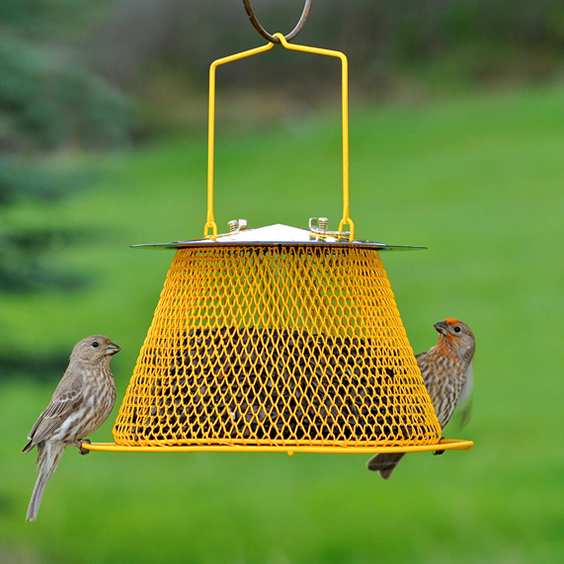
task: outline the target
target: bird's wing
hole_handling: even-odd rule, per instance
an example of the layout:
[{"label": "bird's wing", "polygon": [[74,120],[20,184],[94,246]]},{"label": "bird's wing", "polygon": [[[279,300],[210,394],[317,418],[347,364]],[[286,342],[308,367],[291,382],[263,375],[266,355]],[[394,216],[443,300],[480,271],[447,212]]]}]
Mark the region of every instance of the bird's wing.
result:
[{"label": "bird's wing", "polygon": [[428,381],[430,374],[429,370],[427,370],[427,362],[428,350],[420,353],[415,356],[425,384],[428,390],[430,385]]},{"label": "bird's wing", "polygon": [[33,445],[37,444],[51,437],[67,417],[78,409],[83,400],[82,391],[77,387],[72,388],[68,391],[57,394],[39,417],[31,430],[29,437]]},{"label": "bird's wing", "polygon": [[472,407],[473,374],[473,366],[471,362],[466,371],[465,378],[465,382],[457,403],[457,407],[460,407],[460,428],[464,427],[469,421],[471,417]]}]

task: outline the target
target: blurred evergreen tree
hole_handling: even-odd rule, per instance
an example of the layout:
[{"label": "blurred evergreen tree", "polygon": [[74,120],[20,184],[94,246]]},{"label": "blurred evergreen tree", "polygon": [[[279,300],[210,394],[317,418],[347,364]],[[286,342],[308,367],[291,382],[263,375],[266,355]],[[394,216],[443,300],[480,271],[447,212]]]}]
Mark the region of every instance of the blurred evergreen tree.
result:
[{"label": "blurred evergreen tree", "polygon": [[[83,171],[62,172],[51,165],[49,157],[59,150],[102,149],[128,143],[132,128],[132,112],[128,99],[87,68],[65,44],[65,40],[75,33],[74,24],[89,12],[88,3],[79,0],[3,0],[0,4],[0,150],[0,294],[5,300],[11,294],[29,294],[47,291],[76,291],[84,285],[84,279],[80,274],[65,271],[52,262],[52,251],[85,238],[86,233],[57,227],[44,227],[25,223],[21,214],[12,213],[22,204],[38,206],[52,205],[87,185],[92,177]],[[19,352],[17,338],[13,336],[0,341],[0,378],[19,373],[39,375],[50,374],[50,368],[64,364],[67,351],[40,358]],[[11,336],[10,328],[2,328],[2,333]]]}]

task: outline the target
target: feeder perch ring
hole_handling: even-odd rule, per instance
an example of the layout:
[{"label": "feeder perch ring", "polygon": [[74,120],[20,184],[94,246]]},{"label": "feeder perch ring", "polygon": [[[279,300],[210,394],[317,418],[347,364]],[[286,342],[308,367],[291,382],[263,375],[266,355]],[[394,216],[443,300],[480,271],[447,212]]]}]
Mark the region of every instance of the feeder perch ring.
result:
[{"label": "feeder perch ring", "polygon": [[285,447],[266,445],[259,446],[237,445],[210,445],[174,446],[165,445],[159,446],[130,446],[107,442],[95,443],[85,443],[81,446],[87,451],[106,452],[147,453],[199,452],[248,453],[262,452],[267,453],[285,453],[291,456],[298,453],[309,454],[351,454],[372,455],[380,453],[388,453],[427,452],[453,450],[467,450],[474,446],[474,441],[458,439],[442,439],[438,444],[410,446],[365,447],[329,446],[303,446]]},{"label": "feeder perch ring", "polygon": [[[272,43],[279,44],[281,43],[280,39],[276,37],[276,34],[269,33],[261,24],[257,17],[251,0],[243,0],[245,10],[253,26],[260,35],[268,41]],[[286,40],[290,40],[297,36],[302,29],[308,17],[311,8],[312,0],[305,0],[304,7],[301,15],[296,25],[289,33],[284,36]]]}]

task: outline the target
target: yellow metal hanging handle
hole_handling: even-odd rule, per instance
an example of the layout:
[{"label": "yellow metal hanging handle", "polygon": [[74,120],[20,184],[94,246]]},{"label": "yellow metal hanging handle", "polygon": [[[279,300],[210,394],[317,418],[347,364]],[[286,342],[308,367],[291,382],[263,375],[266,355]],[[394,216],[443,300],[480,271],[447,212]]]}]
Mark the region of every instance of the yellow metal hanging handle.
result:
[{"label": "yellow metal hanging handle", "polygon": [[[289,50],[336,58],[341,61],[342,87],[342,201],[343,212],[338,228],[341,233],[348,232],[349,240],[354,240],[354,223],[350,216],[349,152],[349,123],[348,100],[348,60],[345,54],[338,51],[291,43],[280,33],[276,33],[273,35],[283,47]],[[215,238],[218,233],[214,210],[215,118],[216,74],[217,68],[222,65],[264,53],[272,49],[275,44],[270,42],[264,45],[215,60],[211,63],[209,71],[208,139],[208,167],[207,190],[207,216],[204,228],[204,237]]]}]

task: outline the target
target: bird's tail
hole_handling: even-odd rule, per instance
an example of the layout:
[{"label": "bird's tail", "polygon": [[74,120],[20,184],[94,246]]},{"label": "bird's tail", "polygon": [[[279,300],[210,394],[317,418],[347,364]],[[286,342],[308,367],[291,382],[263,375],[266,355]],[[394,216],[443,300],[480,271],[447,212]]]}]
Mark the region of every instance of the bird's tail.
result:
[{"label": "bird's tail", "polygon": [[368,469],[372,471],[377,471],[383,479],[388,479],[396,467],[403,457],[405,453],[382,453],[384,454],[379,454],[369,460],[368,465]]},{"label": "bird's tail", "polygon": [[30,438],[27,443],[22,449],[22,453],[27,453],[31,451],[34,448],[35,444],[33,443],[33,439]]},{"label": "bird's tail", "polygon": [[26,518],[27,521],[34,521],[37,517],[46,484],[49,479],[55,470],[57,466],[64,449],[64,443],[52,443],[48,441],[38,446],[38,475],[28,507]]}]

